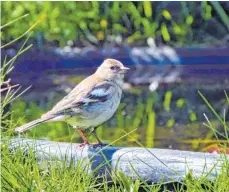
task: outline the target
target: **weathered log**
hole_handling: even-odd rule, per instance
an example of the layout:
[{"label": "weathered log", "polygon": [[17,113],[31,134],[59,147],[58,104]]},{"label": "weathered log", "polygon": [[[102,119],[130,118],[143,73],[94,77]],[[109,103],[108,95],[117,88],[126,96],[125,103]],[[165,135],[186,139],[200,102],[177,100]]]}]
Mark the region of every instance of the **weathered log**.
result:
[{"label": "weathered log", "polygon": [[163,181],[182,181],[185,176],[191,171],[193,175],[197,178],[208,175],[208,179],[213,179],[220,173],[223,163],[226,159],[229,160],[229,155],[224,155],[205,153],[174,150],[165,149],[126,147],[113,147],[109,146],[101,147],[94,147],[90,146],[80,147],[77,143],[55,142],[44,140],[35,140],[18,138],[10,140],[10,146],[11,150],[16,149],[20,146],[22,148],[26,151],[30,148],[34,151],[38,158],[39,162],[46,160],[50,160],[53,158],[69,162],[73,162],[77,164],[77,160],[84,160],[85,165],[90,163],[90,171],[95,170],[99,165],[100,167],[96,173],[98,175],[104,174],[108,175],[108,170],[122,171],[125,175],[135,179],[143,179],[149,182],[153,182],[155,183]]}]

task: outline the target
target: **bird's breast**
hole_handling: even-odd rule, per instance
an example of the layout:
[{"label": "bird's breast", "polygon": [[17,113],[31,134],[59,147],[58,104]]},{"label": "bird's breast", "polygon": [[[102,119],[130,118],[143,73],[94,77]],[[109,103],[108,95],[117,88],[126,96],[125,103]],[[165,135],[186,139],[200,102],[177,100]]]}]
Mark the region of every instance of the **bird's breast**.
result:
[{"label": "bird's breast", "polygon": [[103,123],[112,117],[117,109],[120,103],[121,97],[122,92],[121,89],[117,89],[117,91],[113,94],[111,96],[107,101],[103,102],[99,102],[95,104],[87,106],[87,107],[81,115],[77,117],[72,117],[72,118],[68,120],[68,123],[77,127],[83,128],[94,127],[95,127]]},{"label": "bird's breast", "polygon": [[98,107],[96,117],[94,119],[95,124],[97,124],[96,126],[106,121],[112,117],[117,109],[120,103],[121,97],[121,90],[118,91],[112,95],[111,99],[110,99],[99,106]]}]

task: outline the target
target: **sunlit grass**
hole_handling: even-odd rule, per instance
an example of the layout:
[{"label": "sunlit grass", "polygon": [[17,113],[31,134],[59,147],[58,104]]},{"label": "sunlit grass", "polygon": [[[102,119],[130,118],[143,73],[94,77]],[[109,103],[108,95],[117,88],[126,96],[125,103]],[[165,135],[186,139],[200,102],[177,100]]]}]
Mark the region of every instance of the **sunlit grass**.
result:
[{"label": "sunlit grass", "polygon": [[38,163],[38,161],[34,153],[31,151],[28,152],[26,158],[23,150],[18,149],[17,151],[12,152],[8,150],[9,148],[8,144],[5,141],[2,146],[1,154],[2,158],[1,189],[4,191],[62,191],[89,191],[96,186],[96,178],[92,174],[88,174],[87,167],[83,162],[77,162],[77,166],[75,168],[72,163],[69,165],[68,161],[60,161],[54,160],[50,162],[48,161],[42,161],[42,164]]}]

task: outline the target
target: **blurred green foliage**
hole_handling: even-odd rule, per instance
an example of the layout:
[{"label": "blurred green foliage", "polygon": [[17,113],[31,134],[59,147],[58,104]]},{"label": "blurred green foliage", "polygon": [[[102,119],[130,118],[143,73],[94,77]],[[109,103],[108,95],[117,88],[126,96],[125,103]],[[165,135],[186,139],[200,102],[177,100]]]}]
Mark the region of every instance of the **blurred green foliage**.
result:
[{"label": "blurred green foliage", "polygon": [[176,103],[176,105],[178,108],[182,108],[183,107],[185,103],[185,99],[183,98],[179,98]]},{"label": "blurred green foliage", "polygon": [[[207,2],[181,2],[181,10],[175,14],[168,10],[169,2],[163,2],[159,3],[155,2],[100,2],[95,1],[87,2],[53,2],[49,1],[27,2],[10,2],[2,2],[2,24],[6,23],[26,14],[30,14],[30,16],[4,29],[4,34],[0,37],[5,41],[19,36],[31,26],[39,20],[39,25],[36,26],[34,35],[38,38],[40,31],[45,39],[49,41],[55,40],[62,46],[66,44],[67,40],[79,40],[82,42],[89,42],[95,44],[102,43],[106,41],[111,40],[111,36],[114,37],[120,36],[125,39],[127,43],[132,43],[138,40],[144,39],[148,37],[162,37],[165,42],[175,43],[177,45],[192,44],[196,38],[194,34],[195,30],[199,30],[202,26],[202,22],[205,22],[212,18],[212,11],[216,6],[216,10],[220,11],[220,15],[224,24],[227,25],[228,18],[226,13],[219,3],[210,4]],[[196,23],[201,23],[199,27],[192,25]],[[202,13],[198,14],[197,10]]]},{"label": "blurred green foliage", "polygon": [[169,111],[170,109],[171,102],[172,98],[172,92],[171,91],[167,91],[165,94],[164,99],[163,106],[166,111]]}]

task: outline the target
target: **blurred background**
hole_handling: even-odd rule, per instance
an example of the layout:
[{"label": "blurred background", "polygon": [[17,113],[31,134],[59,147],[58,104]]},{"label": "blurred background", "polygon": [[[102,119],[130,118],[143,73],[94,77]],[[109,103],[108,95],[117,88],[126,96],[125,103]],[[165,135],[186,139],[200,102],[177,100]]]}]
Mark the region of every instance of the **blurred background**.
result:
[{"label": "blurred background", "polygon": [[[168,148],[198,151],[211,151],[215,149],[218,143],[227,143],[223,136],[228,133],[200,96],[197,91],[201,92],[211,104],[215,111],[229,124],[229,106],[225,96],[225,92],[229,93],[229,2],[95,2],[38,2],[2,2],[1,11],[2,26],[20,17],[18,21],[1,29],[1,37],[2,45],[6,44],[26,33],[25,37],[29,35],[28,29],[32,29],[33,33],[26,44],[34,44],[31,48],[17,58],[14,64],[14,68],[8,77],[12,84],[20,84],[24,90],[31,85],[31,88],[8,107],[12,111],[11,118],[15,126],[20,125],[40,117],[41,114],[48,110],[83,79],[94,72],[105,58],[116,58],[132,69],[125,78],[123,99],[117,112],[109,121],[98,127],[97,131],[102,140],[108,143],[137,128],[135,132],[124,138],[117,141],[114,145],[123,146],[138,146],[136,140],[148,147]],[[46,123],[26,133],[28,137],[33,137],[61,141],[81,142],[79,135],[69,126],[65,123]],[[7,61],[16,55],[26,38],[22,38],[9,45],[2,48],[1,56],[2,62],[7,54]],[[217,140],[212,130],[202,124],[206,121],[205,114],[219,133]]]}]

